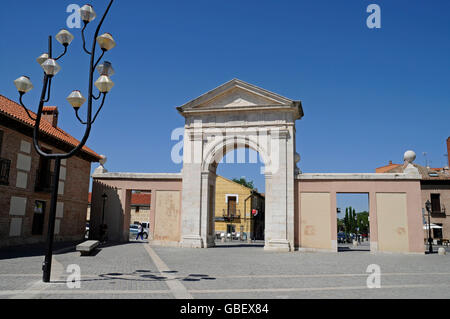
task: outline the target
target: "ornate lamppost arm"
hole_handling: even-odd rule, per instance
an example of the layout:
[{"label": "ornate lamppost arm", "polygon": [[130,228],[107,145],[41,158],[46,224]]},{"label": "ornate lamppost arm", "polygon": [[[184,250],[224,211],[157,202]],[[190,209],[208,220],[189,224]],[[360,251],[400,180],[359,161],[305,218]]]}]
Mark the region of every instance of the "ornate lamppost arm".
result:
[{"label": "ornate lamppost arm", "polygon": [[[92,50],[90,53],[91,59],[90,59],[89,82],[88,104],[87,115],[87,121],[82,124],[86,124],[86,127],[84,135],[79,144],[69,152],[64,154],[47,154],[41,150],[38,143],[39,137],[39,129],[43,105],[44,102],[48,102],[45,99],[45,93],[49,80],[51,86],[51,79],[53,76],[44,75],[44,83],[36,121],[34,129],[34,146],[37,152],[42,156],[54,159],[58,158],[65,159],[75,155],[85,144],[88,138],[93,123],[92,118],[92,100],[94,96],[93,93],[93,77],[96,65],[100,59],[94,64],[96,47],[97,41],[96,41],[102,25],[114,1],[115,0],[111,0],[95,32],[92,46]],[[52,38],[49,36],[49,59],[51,59],[52,53]],[[103,106],[106,95],[109,92],[105,90],[104,95],[102,104],[97,112],[96,117]],[[102,48],[102,53],[100,57],[101,58],[108,49]]]},{"label": "ornate lamppost arm", "polygon": [[[84,135],[78,145],[73,148],[70,152],[64,153],[49,154],[40,149],[39,142],[40,126],[44,104],[50,100],[51,85],[53,77],[59,72],[60,67],[56,61],[62,58],[67,52],[68,45],[72,42],[73,38],[72,34],[68,31],[63,29],[56,35],[56,39],[64,46],[64,52],[54,59],[52,57],[52,37],[49,35],[48,44],[48,52],[40,56],[37,60],[44,70],[43,84],[36,117],[34,118],[25,106],[22,100],[23,95],[32,89],[33,85],[28,77],[23,76],[14,81],[20,95],[20,104],[25,110],[30,119],[34,121],[33,140],[33,144],[36,151],[41,157],[55,160],[50,209],[47,237],[47,249],[43,266],[43,282],[49,282],[50,278],[52,254],[52,247],[53,243],[59,180],[61,160],[69,158],[73,156],[83,148],[89,136],[92,125],[96,119],[104,104],[107,93],[110,91],[114,84],[109,78],[114,72],[110,63],[106,61],[97,67],[101,77],[94,83],[100,92],[98,96],[93,96],[93,85],[94,87],[93,74],[96,67],[106,52],[115,46],[115,41],[109,33],[98,36],[101,27],[114,1],[115,0],[111,0],[102,18],[99,23],[95,32],[91,52],[86,49],[84,32],[88,23],[95,19],[96,15],[91,5],[85,5],[80,10],[80,15],[84,22],[84,26],[81,32],[83,41],[83,50],[90,55],[89,76],[87,120],[83,123],[78,114],[78,110],[86,101],[80,91],[73,91],[67,99],[75,110],[76,116],[81,123],[86,125]],[[92,100],[98,100],[103,93],[103,97],[101,104],[92,121]],[[95,55],[97,42],[102,49],[102,53],[95,63]]]}]

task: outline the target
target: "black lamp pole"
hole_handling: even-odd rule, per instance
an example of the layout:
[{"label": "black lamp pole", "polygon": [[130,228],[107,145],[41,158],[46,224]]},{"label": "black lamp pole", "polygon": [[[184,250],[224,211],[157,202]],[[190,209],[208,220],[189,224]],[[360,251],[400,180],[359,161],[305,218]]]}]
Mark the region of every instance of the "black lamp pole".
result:
[{"label": "black lamp pole", "polygon": [[430,254],[433,253],[432,241],[433,241],[432,237],[431,236],[431,224],[430,220],[431,210],[431,204],[429,200],[427,200],[425,204],[427,212],[428,212],[428,234],[429,252]]},{"label": "black lamp pole", "polygon": [[102,195],[103,201],[102,216],[102,225],[104,224],[105,208],[105,204],[108,197],[105,193]]},{"label": "black lamp pole", "polygon": [[[55,221],[61,160],[69,158],[77,154],[84,146],[89,136],[91,128],[104,103],[106,95],[113,85],[106,89],[102,88],[99,95],[97,97],[93,95],[93,77],[95,69],[106,51],[112,48],[115,44],[109,46],[101,45],[102,53],[95,64],[95,53],[98,36],[100,29],[109,10],[114,0],[111,0],[96,30],[93,41],[91,53],[85,49],[85,44],[84,31],[88,23],[94,19],[95,15],[91,6],[92,13],[89,19],[84,21],[84,28],[82,29],[83,47],[85,51],[90,57],[88,105],[86,122],[83,122],[78,115],[78,109],[86,100],[81,96],[77,102],[83,99],[82,104],[72,104],[79,121],[86,126],[85,133],[80,143],[69,152],[64,154],[49,154],[43,151],[39,145],[39,131],[43,108],[44,104],[50,100],[50,94],[52,79],[59,69],[56,71],[44,68],[44,72],[43,85],[37,113],[35,118],[31,115],[22,100],[23,95],[33,87],[28,77],[23,77],[16,80],[15,83],[20,95],[20,103],[27,113],[31,120],[35,121],[33,136],[33,144],[36,151],[40,156],[51,160],[55,160],[54,173],[51,188],[52,188],[50,210],[46,246],[46,253],[42,268],[43,272],[43,282],[50,282],[52,259],[52,252],[54,236]],[[57,60],[66,54],[68,46],[72,40],[63,39],[64,43],[59,40],[62,38],[55,37],[60,41],[64,47],[64,52],[56,58],[52,58],[52,37],[49,35],[48,44],[48,58],[40,65],[44,66],[47,61],[51,64],[55,65]],[[102,102],[95,115],[92,119],[92,99],[98,100],[101,96],[103,94]],[[109,74],[100,74],[104,75],[108,85],[112,83],[109,79]],[[68,34],[73,37],[67,30],[63,30]],[[110,44],[114,41],[111,36]]]}]

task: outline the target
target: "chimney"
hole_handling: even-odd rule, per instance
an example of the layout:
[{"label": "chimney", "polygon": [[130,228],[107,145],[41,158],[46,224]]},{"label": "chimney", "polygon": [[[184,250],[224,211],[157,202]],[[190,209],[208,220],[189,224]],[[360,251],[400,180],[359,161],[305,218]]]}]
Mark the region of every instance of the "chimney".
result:
[{"label": "chimney", "polygon": [[450,166],[450,137],[448,137],[447,140],[447,149],[448,163],[449,168]]},{"label": "chimney", "polygon": [[42,115],[42,119],[48,122],[54,127],[56,128],[57,127],[58,119],[58,110],[56,106],[44,106],[43,108]]},{"label": "chimney", "polygon": [[390,160],[389,163],[389,165],[392,165],[392,160]]}]

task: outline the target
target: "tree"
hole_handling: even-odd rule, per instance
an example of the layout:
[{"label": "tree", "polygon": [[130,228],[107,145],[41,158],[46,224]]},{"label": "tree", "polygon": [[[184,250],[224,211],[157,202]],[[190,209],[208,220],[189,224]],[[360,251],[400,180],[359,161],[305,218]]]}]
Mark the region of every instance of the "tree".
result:
[{"label": "tree", "polygon": [[359,232],[363,234],[367,234],[370,232],[369,219],[369,212],[364,211],[357,214],[357,218],[358,222]]},{"label": "tree", "polygon": [[343,230],[345,233],[345,226],[344,219],[341,219],[337,218],[337,227],[338,232],[342,232]]},{"label": "tree", "polygon": [[247,181],[245,178],[241,177],[240,179],[234,178],[232,180],[237,183],[249,188],[253,190],[254,189],[254,185],[253,181]]},{"label": "tree", "polygon": [[357,231],[358,225],[357,216],[355,210],[355,209],[350,206],[346,208],[346,212],[344,220],[345,230],[345,231],[347,234],[352,233],[356,233]]},{"label": "tree", "polygon": [[358,227],[356,214],[355,209],[352,209],[351,207],[352,213],[351,221],[352,223],[352,233],[356,234],[358,232],[358,228],[356,227]]},{"label": "tree", "polygon": [[347,206],[345,215],[344,220],[344,224],[345,232],[347,235],[350,231],[350,227],[349,220],[350,220],[349,215],[349,206],[348,208]]},{"label": "tree", "polygon": [[347,235],[352,233],[355,234],[369,234],[370,230],[369,221],[369,213],[366,211],[356,213],[355,209],[350,206],[346,208],[345,217],[341,220],[338,219],[338,231],[343,230]]}]

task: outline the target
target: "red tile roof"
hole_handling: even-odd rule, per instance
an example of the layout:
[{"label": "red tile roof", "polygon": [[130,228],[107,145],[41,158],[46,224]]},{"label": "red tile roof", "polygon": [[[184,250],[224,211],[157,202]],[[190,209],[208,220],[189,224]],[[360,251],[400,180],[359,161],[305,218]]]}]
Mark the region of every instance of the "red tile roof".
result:
[{"label": "red tile roof", "polygon": [[[0,94],[0,114],[3,114],[10,118],[27,125],[34,128],[35,121],[30,119],[25,111],[21,105],[7,98]],[[40,131],[45,134],[58,140],[66,144],[71,146],[75,146],[79,144],[79,141],[67,133],[63,130],[57,127],[53,127],[52,124],[44,120],[41,120],[40,125]],[[100,160],[101,156],[85,145],[82,149],[82,151],[92,156],[98,160]],[[57,107],[44,107],[48,110],[52,110]],[[34,112],[30,111],[31,116],[37,115]]]},{"label": "red tile roof", "polygon": [[57,107],[55,106],[44,106],[43,109],[43,111],[57,111]]},{"label": "red tile roof", "polygon": [[[419,174],[422,176],[422,180],[450,180],[450,175],[448,172],[448,170],[444,170],[444,168],[430,168],[422,166],[418,164],[413,163],[413,166],[417,168],[419,172]],[[392,165],[381,167],[382,168],[390,167],[390,169],[379,171],[380,168],[376,168],[376,173],[403,173],[405,166],[401,164],[392,164]],[[431,172],[437,173],[434,175],[429,176],[431,175],[428,173],[433,173]]]},{"label": "red tile roof", "polygon": [[393,164],[391,163],[388,165],[376,168],[376,173],[384,173],[388,172],[393,169],[402,165],[403,164]]},{"label": "red tile roof", "polygon": [[132,196],[131,205],[150,205],[151,201],[151,194],[145,193],[138,193],[140,194],[134,193]]}]

